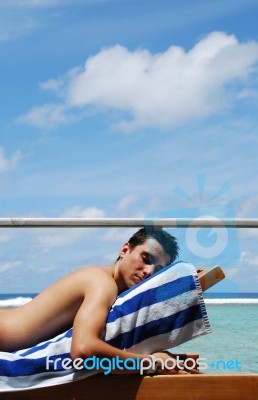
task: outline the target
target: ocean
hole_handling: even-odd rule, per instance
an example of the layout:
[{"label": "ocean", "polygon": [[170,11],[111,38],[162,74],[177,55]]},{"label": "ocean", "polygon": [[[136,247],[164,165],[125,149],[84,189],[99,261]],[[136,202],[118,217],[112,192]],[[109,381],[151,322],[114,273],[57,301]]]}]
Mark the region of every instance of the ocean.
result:
[{"label": "ocean", "polygon": [[204,372],[219,374],[234,373],[258,373],[258,293],[210,293],[206,292],[204,296],[207,312],[211,326],[212,333],[195,339],[175,348],[171,349],[174,353],[198,353],[201,358],[205,358],[208,368]]},{"label": "ocean", "polygon": [[[211,325],[212,333],[208,335],[202,336],[170,350],[175,354],[186,353],[198,353],[207,367],[201,372],[220,374],[231,373],[258,373],[258,293],[208,293],[207,291],[204,295],[208,317]],[[0,307],[9,308],[16,307],[26,303],[36,296],[36,293],[23,294],[0,294]]]}]

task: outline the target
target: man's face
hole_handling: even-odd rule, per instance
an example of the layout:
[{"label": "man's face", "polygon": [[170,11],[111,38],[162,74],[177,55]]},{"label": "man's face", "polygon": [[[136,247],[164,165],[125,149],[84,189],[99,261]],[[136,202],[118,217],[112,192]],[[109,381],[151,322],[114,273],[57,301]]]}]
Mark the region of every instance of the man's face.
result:
[{"label": "man's face", "polygon": [[121,266],[120,270],[123,274],[124,281],[127,287],[131,287],[136,284],[140,282],[144,279],[150,276],[154,271],[155,267],[159,266],[167,266],[170,262],[170,257],[164,250],[160,243],[153,238],[149,238],[142,244],[137,246],[131,250],[128,243],[125,244],[120,252]]}]

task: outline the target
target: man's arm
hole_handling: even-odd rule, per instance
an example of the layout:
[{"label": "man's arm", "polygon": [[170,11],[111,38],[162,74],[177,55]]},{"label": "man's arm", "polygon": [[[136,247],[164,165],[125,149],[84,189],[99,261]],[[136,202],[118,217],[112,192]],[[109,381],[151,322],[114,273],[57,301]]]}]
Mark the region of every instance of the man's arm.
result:
[{"label": "man's arm", "polygon": [[[116,348],[106,343],[101,339],[105,326],[108,314],[112,305],[115,301],[117,294],[117,286],[111,277],[100,271],[96,271],[91,277],[89,287],[87,284],[87,293],[82,304],[75,317],[73,328],[73,334],[71,350],[71,356],[73,359],[78,358],[89,358],[93,356],[100,358],[106,357],[111,358],[119,357],[119,359],[125,361],[128,357],[136,360],[137,356],[141,360],[145,359],[148,367],[152,360],[151,356],[147,354],[137,354]],[[168,358],[168,355],[163,353],[153,353],[156,357],[164,359]],[[170,369],[169,373],[173,374],[178,373]],[[192,373],[199,373],[193,369]],[[113,371],[116,373],[120,371]]]},{"label": "man's arm", "polygon": [[[116,348],[106,343],[101,339],[105,326],[108,314],[112,305],[115,301],[117,296],[117,287],[115,281],[106,274],[100,271],[96,271],[90,282],[90,287],[87,288],[84,300],[75,317],[73,327],[73,333],[71,349],[71,358],[86,358],[91,357],[94,355],[98,357],[106,357],[110,358],[118,356],[123,360],[129,357],[136,359],[136,354]],[[141,359],[145,356],[141,355]]]},{"label": "man's arm", "polygon": [[[144,369],[144,373],[148,373],[150,366],[153,365],[153,359],[151,355],[147,354],[137,354],[116,348],[106,343],[101,339],[106,323],[108,313],[117,296],[117,287],[114,281],[107,276],[96,270],[96,274],[92,277],[90,291],[87,287],[87,294],[75,318],[73,328],[73,333],[71,351],[71,356],[73,359],[78,358],[86,359],[95,356],[99,358],[114,358],[118,356],[120,360],[124,361],[129,358],[135,360],[140,359]],[[157,373],[162,374],[187,374],[186,368],[180,369],[176,368],[172,369],[161,369],[161,360],[166,361],[170,356],[165,353],[154,353],[154,356],[159,359],[155,364],[157,368]],[[112,370],[111,374],[135,374],[139,373],[139,369],[133,370],[122,369],[117,369]],[[190,373],[199,373],[195,369]]]}]

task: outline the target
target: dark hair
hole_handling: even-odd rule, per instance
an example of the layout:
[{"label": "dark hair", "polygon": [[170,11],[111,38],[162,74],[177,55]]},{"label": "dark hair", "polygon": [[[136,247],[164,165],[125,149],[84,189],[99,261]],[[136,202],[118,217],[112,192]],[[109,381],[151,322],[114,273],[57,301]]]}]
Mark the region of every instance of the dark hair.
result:
[{"label": "dark hair", "polygon": [[[143,244],[147,239],[152,238],[158,241],[163,248],[165,252],[170,256],[171,262],[175,261],[178,255],[179,251],[179,246],[176,238],[165,231],[161,228],[150,226],[152,227],[146,227],[142,228],[133,234],[133,235],[128,241],[131,250],[137,246]],[[119,260],[119,256],[117,260]]]}]

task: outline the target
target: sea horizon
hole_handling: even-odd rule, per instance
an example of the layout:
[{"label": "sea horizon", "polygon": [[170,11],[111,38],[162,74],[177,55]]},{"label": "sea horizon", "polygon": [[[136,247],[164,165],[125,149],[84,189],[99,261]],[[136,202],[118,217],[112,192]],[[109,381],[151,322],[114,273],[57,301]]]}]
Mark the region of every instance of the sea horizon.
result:
[{"label": "sea horizon", "polygon": [[[203,294],[204,300],[207,305],[212,305],[235,304],[258,304],[258,292],[243,292],[239,293],[235,292],[205,292]],[[30,293],[22,292],[20,293],[0,293],[0,308],[6,308],[17,307],[21,305],[25,304],[30,301],[40,293]]]}]

